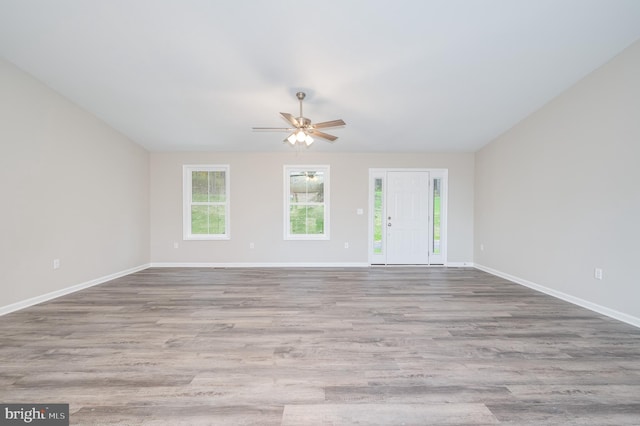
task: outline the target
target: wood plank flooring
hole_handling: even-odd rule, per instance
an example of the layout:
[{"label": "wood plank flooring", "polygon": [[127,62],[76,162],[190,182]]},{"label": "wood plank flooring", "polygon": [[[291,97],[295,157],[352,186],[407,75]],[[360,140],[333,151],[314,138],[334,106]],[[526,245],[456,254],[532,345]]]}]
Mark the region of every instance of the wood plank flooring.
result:
[{"label": "wood plank flooring", "polygon": [[419,268],[157,269],[152,268],[53,301],[0,317],[0,402],[70,403],[71,424],[78,425],[503,425],[640,425],[640,330],[474,269]]}]

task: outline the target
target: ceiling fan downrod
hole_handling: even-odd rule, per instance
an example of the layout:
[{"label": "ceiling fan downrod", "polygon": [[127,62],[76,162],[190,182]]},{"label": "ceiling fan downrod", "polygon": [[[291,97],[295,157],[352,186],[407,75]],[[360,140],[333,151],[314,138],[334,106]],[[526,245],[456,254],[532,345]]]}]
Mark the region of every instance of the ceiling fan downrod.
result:
[{"label": "ceiling fan downrod", "polygon": [[297,91],[296,96],[299,100],[300,106],[300,113],[299,118],[300,123],[303,123],[304,121],[303,111],[302,102],[306,95],[304,92],[298,92]]}]

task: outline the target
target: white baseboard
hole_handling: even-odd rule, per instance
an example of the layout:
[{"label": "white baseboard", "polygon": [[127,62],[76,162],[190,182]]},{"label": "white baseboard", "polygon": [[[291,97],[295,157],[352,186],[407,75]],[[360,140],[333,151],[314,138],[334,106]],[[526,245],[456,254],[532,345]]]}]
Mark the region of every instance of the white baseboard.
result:
[{"label": "white baseboard", "polygon": [[[186,262],[158,262],[150,264],[150,267],[181,267],[188,268],[192,267],[217,268],[294,268],[298,267],[303,268],[313,267],[322,268],[326,267],[330,268],[371,267],[371,264],[363,262],[311,263],[306,262],[296,263],[282,263],[278,262],[268,263],[258,263],[242,262],[220,263]],[[474,267],[473,262],[448,262],[445,267]],[[397,265],[401,267],[410,267],[412,266],[423,267],[426,265]],[[430,265],[434,267],[441,267],[445,265]],[[391,265],[373,265],[374,266],[393,266]]]},{"label": "white baseboard", "polygon": [[66,295],[118,278],[146,269],[151,265],[149,264],[146,264],[105,276],[79,284],[25,300],[1,307],[0,308],[0,316],[13,312],[41,303]]},{"label": "white baseboard", "polygon": [[475,264],[475,268],[496,276],[500,277],[535,290],[590,310],[595,312],[640,328],[640,318],[636,317],[605,307],[585,300],[547,287],[535,283],[491,268],[481,265]]},{"label": "white baseboard", "polygon": [[449,267],[474,267],[474,263],[472,262],[447,262],[446,266]]},{"label": "white baseboard", "polygon": [[283,263],[273,262],[261,263],[241,262],[219,263],[195,262],[156,262],[150,264],[150,267],[157,267],[161,268],[166,267],[177,267],[190,268],[194,267],[217,268],[304,268],[312,267],[323,268],[335,268],[364,267],[369,267],[369,263],[355,262],[346,262],[342,263],[338,262],[334,263],[310,263],[306,262],[294,263]]}]

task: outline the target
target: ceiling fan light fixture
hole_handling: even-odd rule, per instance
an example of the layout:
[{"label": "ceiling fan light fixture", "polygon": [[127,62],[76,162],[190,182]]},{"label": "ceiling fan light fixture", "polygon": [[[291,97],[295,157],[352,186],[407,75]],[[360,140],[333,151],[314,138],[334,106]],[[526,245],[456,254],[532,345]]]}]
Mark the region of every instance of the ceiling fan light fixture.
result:
[{"label": "ceiling fan light fixture", "polygon": [[305,144],[308,148],[317,138],[331,142],[335,141],[337,137],[317,129],[326,129],[344,126],[346,123],[341,119],[316,123],[314,123],[308,118],[304,117],[302,101],[305,97],[305,92],[297,92],[296,95],[300,104],[300,111],[297,117],[292,114],[284,112],[280,112],[281,117],[287,122],[289,126],[284,128],[270,127],[253,127],[253,131],[286,131],[290,133],[284,141],[285,143],[288,142],[293,146]]}]

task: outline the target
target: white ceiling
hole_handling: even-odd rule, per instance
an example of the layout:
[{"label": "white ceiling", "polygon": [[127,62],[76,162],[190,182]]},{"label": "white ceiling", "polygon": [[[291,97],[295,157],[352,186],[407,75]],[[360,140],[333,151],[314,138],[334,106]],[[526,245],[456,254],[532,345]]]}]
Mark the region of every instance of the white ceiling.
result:
[{"label": "white ceiling", "polygon": [[477,150],[640,38],[640,0],[325,0],[321,1],[255,0],[0,0],[0,54],[150,150],[272,151],[292,149],[281,142],[286,133],[252,133],[251,126],[283,126],[279,111],[298,114],[297,91],[306,91],[305,115],[316,122],[342,118],[348,126],[328,132],[340,137],[334,144],[319,141],[309,149],[331,151],[473,151]]}]

